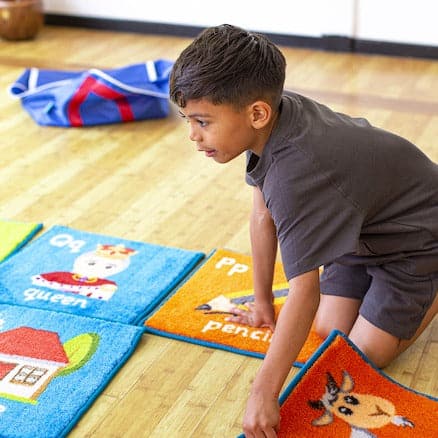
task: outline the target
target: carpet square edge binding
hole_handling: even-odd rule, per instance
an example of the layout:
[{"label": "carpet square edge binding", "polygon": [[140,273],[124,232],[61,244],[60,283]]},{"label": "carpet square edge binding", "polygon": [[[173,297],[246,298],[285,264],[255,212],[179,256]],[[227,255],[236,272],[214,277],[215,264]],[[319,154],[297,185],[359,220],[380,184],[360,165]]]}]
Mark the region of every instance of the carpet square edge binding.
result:
[{"label": "carpet square edge binding", "polygon": [[157,297],[145,308],[144,312],[138,315],[139,316],[132,321],[133,325],[141,326],[144,332],[144,327],[143,325],[148,317],[153,313],[177,290],[195,273],[204,262],[206,258],[205,254],[201,252],[196,252],[197,254],[189,264],[185,268],[181,273],[179,278],[175,278],[174,282],[169,285],[168,291],[161,296]]},{"label": "carpet square edge binding", "polygon": [[0,248],[0,263],[1,263],[9,259],[16,254],[29,242],[42,230],[43,224],[39,222],[27,222],[12,220],[0,219],[0,236],[2,232],[7,232],[10,240],[11,238],[11,228],[18,228],[16,231],[20,234],[14,238],[12,235],[12,241],[7,242],[7,248]]},{"label": "carpet square edge binding", "polygon": [[228,352],[247,356],[259,359],[263,359],[265,354],[245,350],[221,344],[190,337],[171,332],[150,327],[146,325],[148,319],[160,310],[174,295],[178,293],[183,286],[188,283],[197,272],[204,267],[219,250],[235,251],[234,250],[225,248],[215,248],[206,255],[180,283],[163,299],[159,305],[148,313],[142,322],[144,325],[144,333],[160,336],[167,338],[189,343],[193,345],[217,349]]},{"label": "carpet square edge binding", "polygon": [[[139,325],[152,310],[170,293],[177,287],[205,256],[203,252],[156,244],[86,231],[62,225],[53,225],[20,251],[0,265],[0,281],[4,291],[10,292],[1,294],[0,301],[17,305],[27,305],[48,310],[77,314],[129,324]],[[19,279],[18,283],[11,280],[12,276]],[[45,256],[35,258],[39,254]]]},{"label": "carpet square edge binding", "polygon": [[[144,322],[145,332],[201,346],[261,359],[265,357],[272,335],[271,329],[250,326],[226,321],[227,314],[232,313],[229,308],[244,306],[254,299],[252,272],[253,267],[251,255],[224,248],[216,248],[206,258],[177,289],[172,292],[154,311],[149,314]],[[274,268],[273,292],[274,296],[274,307],[277,317],[286,298],[289,288],[281,262],[277,261]],[[316,349],[323,340],[312,329],[302,349],[291,366],[301,367]]]},{"label": "carpet square edge binding", "polygon": [[128,325],[134,327],[138,327],[139,329],[129,349],[128,349],[123,357],[121,357],[119,364],[113,369],[112,373],[108,376],[108,380],[102,383],[101,387],[96,389],[95,393],[91,397],[87,404],[84,405],[81,410],[77,412],[75,416],[65,428],[64,432],[64,436],[68,435],[77,424],[80,420],[96,401],[97,399],[109,385],[112,381],[112,380],[126,364],[136,349],[144,333],[141,327],[127,324],[119,323],[115,323],[113,324]]},{"label": "carpet square edge binding", "polygon": [[[106,388],[132,355],[137,347],[143,334],[142,328],[138,326],[76,315],[2,303],[0,307],[0,349],[3,361],[1,371],[3,376],[0,386],[0,417],[4,418],[0,426],[0,435],[6,438],[18,438],[18,436],[48,437],[55,436],[63,437],[68,434]],[[40,370],[27,384],[27,379],[17,380],[28,367],[30,374]],[[115,349],[112,341],[115,334],[119,336],[118,344]],[[64,400],[66,391],[71,397]],[[14,388],[7,382],[15,382]],[[34,419],[29,424],[29,416]]]},{"label": "carpet square edge binding", "polygon": [[342,337],[355,353],[356,353],[360,356],[362,360],[370,366],[384,378],[406,390],[420,396],[423,396],[433,401],[438,401],[438,397],[433,396],[416,390],[402,384],[394,379],[379,368],[352,342],[346,334],[339,330],[334,329],[310,358],[294,377],[279,398],[280,404],[283,404],[287,398],[302,378],[327,349],[335,340],[338,337]]},{"label": "carpet square edge binding", "polygon": [[[188,326],[193,323],[194,316],[193,307],[189,309],[184,298],[195,295],[208,299],[212,297],[206,292],[206,288],[216,285],[215,281],[219,281],[220,289],[215,291],[241,303],[242,298],[241,291],[246,300],[253,293],[252,268],[252,260],[251,255],[222,247],[211,251],[206,257],[177,288],[170,293],[144,320],[145,332],[151,334],[206,347],[247,356],[263,360],[266,354],[266,346],[243,345],[234,339],[215,339],[209,338],[199,332],[199,324],[197,334],[188,333]],[[277,317],[285,297],[283,292],[289,289],[281,263],[276,261],[273,287],[275,297],[274,306]],[[272,333],[269,329],[253,327],[235,323],[228,323],[221,320],[224,332],[233,325],[237,332],[247,330],[246,337],[262,339],[265,344],[270,341]],[[322,341],[312,330],[300,354],[291,366],[302,367],[306,360],[316,349]],[[164,320],[169,320],[170,316],[175,320],[182,319],[181,326],[172,328],[166,327],[170,323],[162,324]],[[239,278],[239,268],[244,268],[240,279],[232,280],[222,271],[231,269]],[[220,263],[225,259],[231,264],[225,266]],[[171,308],[176,303],[183,309]],[[218,265],[221,265],[222,273],[218,273]],[[183,321],[187,314],[190,321]],[[227,313],[219,311],[218,314]],[[194,284],[189,284],[192,279]]]},{"label": "carpet square edge binding", "polygon": [[211,258],[219,249],[215,248],[203,258],[181,282],[162,300],[158,306],[150,311],[143,320],[144,328],[143,326],[144,333],[155,335],[188,343],[205,347],[217,349],[224,351],[248,356],[259,359],[263,359],[265,355],[260,353],[252,352],[224,345],[185,336],[163,330],[153,328],[146,325],[148,319],[161,309],[173,295],[177,293]]},{"label": "carpet square edge binding", "polygon": [[[335,352],[339,345],[335,344],[340,339],[365,367],[361,376],[351,377],[348,371],[343,371],[343,380],[341,385],[337,384],[331,375],[327,377],[328,382],[323,396],[319,399],[308,403],[313,409],[322,409],[326,412],[318,418],[309,421],[305,412],[301,411],[301,416],[299,421],[307,421],[301,418],[305,418],[320,430],[306,431],[299,431],[302,437],[322,436],[327,438],[344,436],[391,437],[396,433],[401,437],[417,435],[414,428],[424,427],[422,431],[416,430],[422,436],[431,438],[436,436],[437,431],[427,429],[427,427],[433,427],[436,422],[438,409],[438,398],[426,393],[414,389],[400,383],[380,369],[342,332],[334,329],[325,340],[287,385],[279,396],[280,412],[283,425],[283,417],[291,412],[282,412],[283,408],[290,409],[293,404],[299,411],[300,405],[297,398],[305,391],[305,385],[317,386],[318,382],[313,382],[315,377],[321,378],[321,364],[331,356],[323,356],[328,352]],[[345,395],[359,396],[377,399],[389,412],[393,409],[391,421],[383,419],[383,424],[374,424],[373,427],[362,424],[356,424],[352,421],[337,418],[337,414],[329,412],[330,406],[329,400],[333,385],[336,386],[336,395],[343,399]],[[411,409],[407,408],[409,402],[413,397],[417,405],[433,405],[430,424],[425,428],[424,424],[417,424],[417,420],[413,422],[408,418],[413,414]],[[403,405],[405,409],[402,413],[407,416],[397,415],[396,409],[392,402],[382,399],[389,394],[397,391],[402,393],[410,400],[400,402],[400,394],[394,396],[399,405]],[[356,378],[361,383],[360,378],[364,379],[370,388],[369,392],[353,393]],[[295,435],[289,430],[290,427],[280,427],[278,434],[279,438],[287,438]],[[338,429],[325,431],[325,427],[337,421]],[[420,407],[416,419],[428,413]],[[381,429],[376,435],[370,432],[386,426],[386,430]],[[349,414],[345,413],[345,417],[354,417],[355,412]],[[374,382],[372,376],[376,376],[382,381]],[[391,417],[386,413],[382,411],[382,417]],[[334,405],[339,398],[335,397],[332,401]],[[237,438],[244,438],[244,434],[240,434]],[[380,417],[375,413],[370,416]],[[388,431],[389,426],[394,429]],[[295,395],[294,399],[288,399]],[[340,423],[343,429],[339,429]],[[313,370],[313,375],[309,376]],[[319,403],[318,408],[315,403]],[[398,430],[394,428],[398,425]]]}]

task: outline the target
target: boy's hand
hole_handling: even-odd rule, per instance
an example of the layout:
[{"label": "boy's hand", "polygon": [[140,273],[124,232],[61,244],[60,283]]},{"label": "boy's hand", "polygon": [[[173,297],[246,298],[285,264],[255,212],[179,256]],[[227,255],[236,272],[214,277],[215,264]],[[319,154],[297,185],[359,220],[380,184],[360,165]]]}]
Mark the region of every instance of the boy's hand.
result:
[{"label": "boy's hand", "polygon": [[254,327],[266,327],[274,331],[275,325],[275,314],[273,305],[271,303],[261,304],[248,303],[247,306],[248,310],[244,310],[239,308],[232,309],[233,315],[225,319],[228,321],[248,325]]},{"label": "boy's hand", "polygon": [[246,438],[257,438],[261,437],[265,438],[276,438],[280,420],[278,399],[271,396],[266,396],[260,393],[251,393],[251,394],[248,400],[246,410],[243,421],[243,430]]}]

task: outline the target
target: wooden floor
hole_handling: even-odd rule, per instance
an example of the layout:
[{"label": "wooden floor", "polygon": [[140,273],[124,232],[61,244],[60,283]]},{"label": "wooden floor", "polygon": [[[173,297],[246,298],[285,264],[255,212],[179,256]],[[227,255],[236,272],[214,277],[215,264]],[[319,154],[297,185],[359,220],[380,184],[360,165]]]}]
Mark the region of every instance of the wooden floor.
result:
[{"label": "wooden floor", "polygon": [[[249,254],[248,221],[252,191],[244,183],[244,162],[242,156],[227,165],[219,165],[197,153],[187,138],[187,128],[173,111],[167,119],[82,129],[45,128],[37,126],[17,102],[9,97],[7,90],[25,67],[35,67],[74,70],[92,67],[108,68],[159,58],[175,59],[190,39],[106,32],[46,26],[34,42],[0,42],[0,217],[25,221],[42,221],[46,227],[58,224],[130,239],[208,252],[220,246]],[[73,438],[94,437],[172,437],[229,438],[241,433],[240,424],[250,384],[260,364],[260,360],[145,334],[135,352],[70,434]],[[299,49],[283,48],[288,61],[287,87],[321,101],[339,111],[368,118],[373,124],[396,132],[414,142],[434,160],[438,162],[438,61],[333,53]],[[417,342],[385,371],[396,380],[417,390],[438,396],[438,317]],[[298,371],[292,368],[289,379]]]}]

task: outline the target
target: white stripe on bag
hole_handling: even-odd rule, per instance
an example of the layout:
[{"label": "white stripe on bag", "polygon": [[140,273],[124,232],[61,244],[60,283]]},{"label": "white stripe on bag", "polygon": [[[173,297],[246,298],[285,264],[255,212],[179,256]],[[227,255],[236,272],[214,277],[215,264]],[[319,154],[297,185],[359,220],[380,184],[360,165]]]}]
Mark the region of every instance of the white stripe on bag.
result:
[{"label": "white stripe on bag", "polygon": [[30,70],[28,84],[28,90],[34,90],[36,87],[39,74],[39,69],[37,68],[31,68]]},{"label": "white stripe on bag", "polygon": [[149,79],[151,82],[155,82],[158,78],[157,71],[156,73],[155,63],[152,61],[147,61],[146,64],[146,68]]}]

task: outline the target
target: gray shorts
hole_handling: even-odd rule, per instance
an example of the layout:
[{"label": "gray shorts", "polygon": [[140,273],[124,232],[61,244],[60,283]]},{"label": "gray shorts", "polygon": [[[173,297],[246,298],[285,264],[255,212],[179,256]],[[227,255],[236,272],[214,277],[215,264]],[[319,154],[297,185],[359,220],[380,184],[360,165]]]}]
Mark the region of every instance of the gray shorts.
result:
[{"label": "gray shorts", "polygon": [[321,294],[340,296],[362,300],[359,312],[370,323],[400,339],[410,339],[415,333],[424,318],[425,314],[432,304],[438,289],[438,273],[418,276],[409,274],[401,270],[395,265],[390,264],[375,266],[356,265],[350,266],[333,263],[324,266],[324,270],[321,276]]}]

